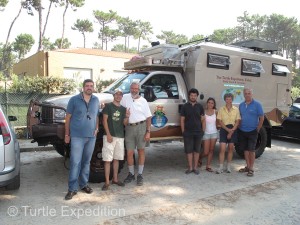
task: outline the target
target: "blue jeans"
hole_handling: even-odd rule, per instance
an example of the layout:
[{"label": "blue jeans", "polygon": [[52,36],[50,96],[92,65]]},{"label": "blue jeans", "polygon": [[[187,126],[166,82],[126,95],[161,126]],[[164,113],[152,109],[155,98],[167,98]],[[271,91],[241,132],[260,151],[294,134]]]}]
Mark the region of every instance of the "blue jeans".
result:
[{"label": "blue jeans", "polygon": [[87,137],[83,138],[79,137],[72,137],[71,142],[70,164],[69,175],[68,190],[71,191],[77,191],[78,189],[78,183],[81,190],[83,188],[87,185],[89,177],[90,169],[90,162],[94,149],[95,145],[96,137]]}]

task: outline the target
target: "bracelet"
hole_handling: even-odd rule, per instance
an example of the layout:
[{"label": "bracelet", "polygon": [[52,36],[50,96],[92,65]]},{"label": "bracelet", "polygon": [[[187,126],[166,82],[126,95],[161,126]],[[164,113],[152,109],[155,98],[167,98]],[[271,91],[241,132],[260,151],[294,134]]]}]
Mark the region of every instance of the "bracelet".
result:
[{"label": "bracelet", "polygon": [[69,137],[71,135],[66,135],[64,136]]}]

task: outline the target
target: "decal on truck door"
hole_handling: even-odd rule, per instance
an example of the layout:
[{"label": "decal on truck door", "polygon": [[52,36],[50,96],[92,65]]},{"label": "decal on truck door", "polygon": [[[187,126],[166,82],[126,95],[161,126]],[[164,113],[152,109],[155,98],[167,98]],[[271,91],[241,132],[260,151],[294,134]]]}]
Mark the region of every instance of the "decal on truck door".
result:
[{"label": "decal on truck door", "polygon": [[156,106],[154,113],[154,115],[151,120],[152,125],[155,127],[159,128],[163,127],[167,124],[168,120],[166,116],[165,117],[164,107],[161,105],[157,105],[159,106]]}]

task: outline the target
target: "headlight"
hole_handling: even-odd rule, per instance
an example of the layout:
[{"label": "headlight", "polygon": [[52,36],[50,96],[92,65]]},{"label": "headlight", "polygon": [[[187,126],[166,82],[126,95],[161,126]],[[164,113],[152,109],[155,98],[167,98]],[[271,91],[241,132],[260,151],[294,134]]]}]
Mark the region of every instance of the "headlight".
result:
[{"label": "headlight", "polygon": [[64,119],[66,115],[65,111],[61,109],[55,109],[54,112],[54,118],[57,119]]}]

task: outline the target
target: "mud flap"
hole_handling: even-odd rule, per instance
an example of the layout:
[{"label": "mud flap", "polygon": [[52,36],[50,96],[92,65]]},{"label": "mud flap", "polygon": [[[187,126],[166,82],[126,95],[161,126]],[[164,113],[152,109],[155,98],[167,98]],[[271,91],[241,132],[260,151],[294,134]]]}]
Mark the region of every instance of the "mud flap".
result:
[{"label": "mud flap", "polygon": [[27,126],[28,138],[32,138],[32,126],[40,123],[40,115],[39,108],[40,108],[36,103],[38,102],[32,99],[30,102],[27,113]]}]

